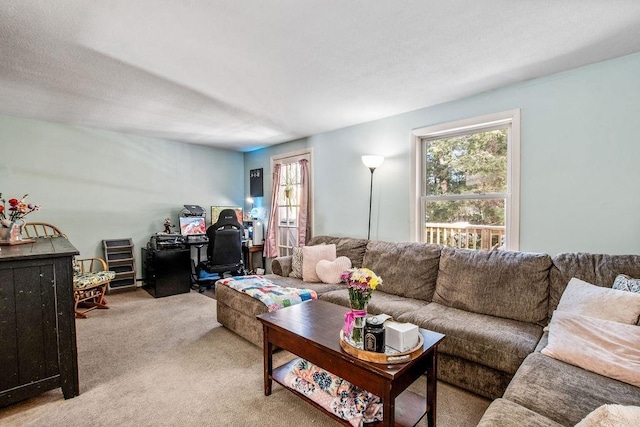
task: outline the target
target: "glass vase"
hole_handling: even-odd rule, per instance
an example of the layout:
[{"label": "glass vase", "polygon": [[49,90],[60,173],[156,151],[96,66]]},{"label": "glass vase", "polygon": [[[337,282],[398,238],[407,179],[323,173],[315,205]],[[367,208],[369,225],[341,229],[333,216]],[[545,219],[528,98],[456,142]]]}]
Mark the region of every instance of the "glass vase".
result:
[{"label": "glass vase", "polygon": [[22,233],[25,222],[22,220],[14,220],[9,228],[9,241],[14,243],[22,241]]},{"label": "glass vase", "polygon": [[[22,241],[22,232],[25,222],[19,219],[8,223],[5,227],[5,225],[0,226],[0,240],[12,243],[14,243]],[[8,221],[3,221],[4,223]]]},{"label": "glass vase", "polygon": [[351,307],[353,315],[353,327],[351,333],[350,339],[352,344],[357,348],[362,349],[364,348],[364,332],[365,322],[367,314],[367,303],[363,307]]}]

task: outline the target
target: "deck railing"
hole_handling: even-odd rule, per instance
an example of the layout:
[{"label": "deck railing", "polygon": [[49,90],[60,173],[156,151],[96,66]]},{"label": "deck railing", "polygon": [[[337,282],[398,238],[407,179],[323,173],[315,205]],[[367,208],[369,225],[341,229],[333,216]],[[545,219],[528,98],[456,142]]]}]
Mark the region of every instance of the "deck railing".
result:
[{"label": "deck railing", "polygon": [[473,225],[469,224],[442,223],[425,223],[425,242],[460,248],[489,250],[497,248],[504,244],[505,230],[504,226]]}]

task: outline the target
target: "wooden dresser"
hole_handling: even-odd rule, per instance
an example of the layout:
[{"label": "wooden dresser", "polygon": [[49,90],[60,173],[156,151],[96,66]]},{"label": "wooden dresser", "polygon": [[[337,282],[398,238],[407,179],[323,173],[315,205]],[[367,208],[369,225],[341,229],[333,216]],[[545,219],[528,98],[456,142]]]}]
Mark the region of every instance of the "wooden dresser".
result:
[{"label": "wooden dresser", "polygon": [[0,247],[0,406],[5,406],[37,395],[45,391],[61,387],[65,398],[71,398],[79,394],[75,319],[73,307],[72,278],[72,258],[80,252],[64,237],[51,238],[38,238],[35,243]]}]

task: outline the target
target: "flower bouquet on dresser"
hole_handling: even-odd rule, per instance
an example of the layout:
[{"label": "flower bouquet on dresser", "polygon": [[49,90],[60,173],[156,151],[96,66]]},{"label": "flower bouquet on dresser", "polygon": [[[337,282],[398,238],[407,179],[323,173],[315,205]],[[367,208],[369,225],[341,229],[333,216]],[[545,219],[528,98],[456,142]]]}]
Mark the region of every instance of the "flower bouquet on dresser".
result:
[{"label": "flower bouquet on dresser", "polygon": [[345,336],[354,347],[363,349],[363,342],[365,321],[367,314],[367,306],[375,289],[382,284],[382,279],[368,268],[353,268],[343,272],[341,276],[342,281],[346,283],[348,288],[350,305],[350,311],[345,314],[345,324],[343,330]]},{"label": "flower bouquet on dresser", "polygon": [[0,192],[0,242],[6,242],[13,243],[22,241],[22,229],[25,223],[24,217],[32,212],[40,210],[40,206],[31,204],[26,202],[27,193],[20,199],[12,198],[8,200],[9,208],[6,207],[7,200],[3,199]]}]

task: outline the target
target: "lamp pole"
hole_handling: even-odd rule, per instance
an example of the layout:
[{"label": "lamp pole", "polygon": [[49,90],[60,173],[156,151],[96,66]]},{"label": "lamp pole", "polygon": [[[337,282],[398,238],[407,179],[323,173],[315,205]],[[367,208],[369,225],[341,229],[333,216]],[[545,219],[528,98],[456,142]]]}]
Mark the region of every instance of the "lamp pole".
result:
[{"label": "lamp pole", "polygon": [[373,175],[376,168],[382,164],[384,160],[383,156],[370,155],[362,156],[362,161],[365,166],[368,167],[371,173],[370,182],[369,212],[368,230],[367,239],[368,240],[370,239],[371,227],[372,201],[373,179]]},{"label": "lamp pole", "polygon": [[370,187],[369,208],[368,229],[367,241],[368,240],[370,240],[371,224],[372,203],[372,198],[373,180],[373,176],[375,169],[375,167],[369,167],[369,168],[371,172],[370,183]]}]

